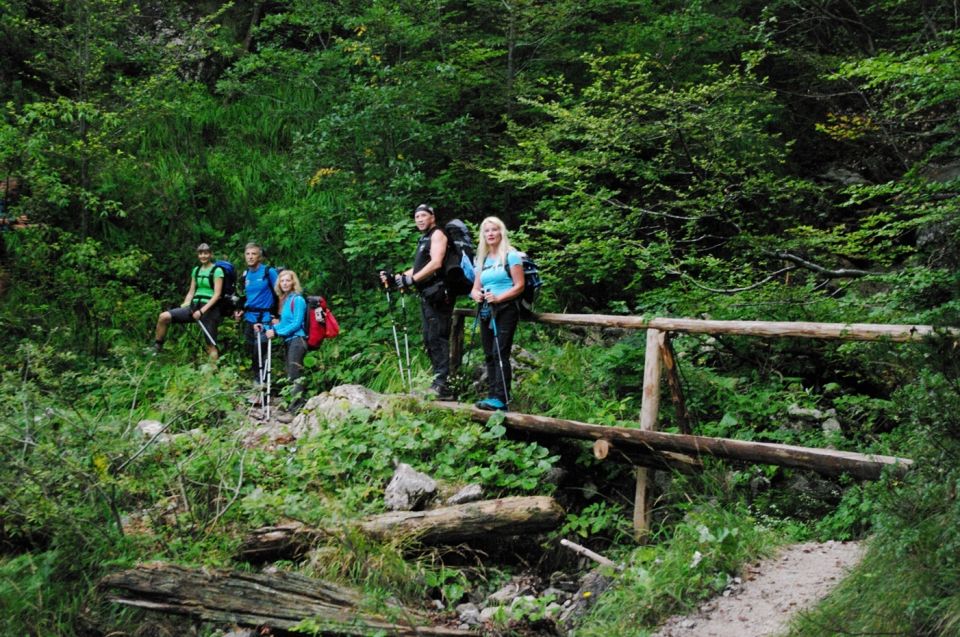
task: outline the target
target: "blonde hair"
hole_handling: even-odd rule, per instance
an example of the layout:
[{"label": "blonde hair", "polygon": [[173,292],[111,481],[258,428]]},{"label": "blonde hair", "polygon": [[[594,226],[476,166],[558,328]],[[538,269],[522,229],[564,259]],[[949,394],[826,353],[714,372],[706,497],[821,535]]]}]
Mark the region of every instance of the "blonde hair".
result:
[{"label": "blonde hair", "polygon": [[483,229],[486,224],[493,224],[499,228],[501,236],[501,240],[496,253],[488,255],[497,259],[502,267],[506,267],[507,260],[507,256],[510,252],[515,250],[512,246],[508,238],[508,231],[503,221],[495,216],[487,216],[480,224],[480,236],[478,242],[475,267],[481,270],[489,251],[489,247],[485,241]]},{"label": "blonde hair", "polygon": [[288,275],[292,278],[294,286],[292,291],[298,294],[302,294],[302,287],[299,278],[295,271],[287,269],[280,271],[275,284],[274,290],[280,302],[281,307],[287,295],[282,292],[280,284],[281,278]]}]

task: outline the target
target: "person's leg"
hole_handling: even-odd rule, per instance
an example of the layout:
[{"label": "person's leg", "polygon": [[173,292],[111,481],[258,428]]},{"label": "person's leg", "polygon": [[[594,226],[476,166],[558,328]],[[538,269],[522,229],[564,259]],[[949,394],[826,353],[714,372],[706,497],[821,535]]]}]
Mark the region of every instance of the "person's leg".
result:
[{"label": "person's leg", "polygon": [[495,397],[508,404],[511,391],[512,375],[512,366],[510,360],[512,345],[519,319],[519,310],[516,303],[508,303],[496,308],[492,321],[495,320],[496,334],[490,336],[494,341],[491,348],[496,369],[495,382],[490,384],[491,396]]},{"label": "person's leg", "polygon": [[209,334],[209,339],[204,332],[204,340],[206,344],[206,350],[212,362],[216,362],[219,358],[218,339],[218,330],[221,319],[220,311],[218,306],[215,306],[199,319]]},{"label": "person's leg", "polygon": [[452,321],[452,306],[444,306],[438,309],[421,298],[424,344],[430,360],[434,374],[433,387],[438,393],[445,392],[450,369],[449,340]]},{"label": "person's leg", "polygon": [[155,351],[161,351],[168,329],[171,323],[176,323],[180,324],[193,321],[190,307],[178,307],[162,312],[159,316],[155,331]]},{"label": "person's leg", "polygon": [[172,321],[170,311],[164,311],[159,314],[155,330],[155,342],[160,349],[164,342],[169,326]]},{"label": "person's leg", "polygon": [[285,371],[287,378],[291,385],[289,412],[296,413],[302,406],[305,401],[304,396],[305,387],[301,379],[304,372],[303,362],[307,351],[306,339],[298,337],[286,342],[286,360]]}]

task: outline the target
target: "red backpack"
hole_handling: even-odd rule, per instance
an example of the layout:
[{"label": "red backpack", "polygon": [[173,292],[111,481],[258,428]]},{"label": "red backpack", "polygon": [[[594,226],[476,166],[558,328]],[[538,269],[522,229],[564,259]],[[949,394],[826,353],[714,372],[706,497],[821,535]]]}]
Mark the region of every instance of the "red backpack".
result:
[{"label": "red backpack", "polygon": [[306,297],[307,309],[304,320],[304,327],[308,349],[317,349],[324,339],[329,339],[338,336],[340,330],[338,321],[328,306],[324,297],[319,296]]}]

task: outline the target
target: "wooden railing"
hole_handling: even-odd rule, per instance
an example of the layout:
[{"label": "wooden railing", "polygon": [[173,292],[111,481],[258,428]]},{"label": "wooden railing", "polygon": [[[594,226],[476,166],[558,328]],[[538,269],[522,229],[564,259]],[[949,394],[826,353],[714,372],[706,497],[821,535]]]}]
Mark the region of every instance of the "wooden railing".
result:
[{"label": "wooden railing", "polygon": [[[673,461],[664,455],[672,450],[685,449],[725,457],[731,457],[824,471],[823,457],[829,457],[829,466],[846,466],[845,470],[866,479],[880,476],[879,467],[889,465],[910,466],[908,459],[793,447],[789,454],[766,443],[751,443],[763,447],[755,456],[742,456],[743,441],[692,436],[689,416],[685,404],[670,337],[672,332],[742,335],[768,338],[791,337],[855,341],[917,342],[938,332],[955,339],[960,338],[960,330],[953,328],[938,329],[928,325],[902,325],[851,323],[735,321],[604,315],[542,313],[532,319],[541,323],[559,325],[647,330],[642,399],[638,427],[641,432],[656,432],[659,412],[661,373],[665,369],[682,437],[690,439],[692,447],[682,447],[689,442],[675,439],[676,434],[667,434],[628,436],[610,430],[610,436],[603,437],[603,430],[595,431],[584,422],[588,429],[569,426],[570,421],[559,421],[558,434],[592,438],[598,441],[594,448],[596,457],[606,457],[612,444],[639,446],[654,466],[670,466]],[[650,517],[650,468],[637,467],[633,522],[636,534],[641,537],[648,533]],[[462,361],[466,318],[476,316],[473,309],[457,308],[454,313],[451,347],[452,368],[458,369]],[[541,417],[517,415],[507,418],[516,427],[528,427],[531,418],[546,421]],[[733,448],[742,449],[734,454]]]}]

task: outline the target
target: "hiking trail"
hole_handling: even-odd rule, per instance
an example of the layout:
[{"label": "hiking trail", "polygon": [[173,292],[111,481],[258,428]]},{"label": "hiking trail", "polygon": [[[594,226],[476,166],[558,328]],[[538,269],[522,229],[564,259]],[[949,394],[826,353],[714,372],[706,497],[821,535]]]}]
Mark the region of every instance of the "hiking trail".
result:
[{"label": "hiking trail", "polygon": [[837,585],[860,560],[863,548],[859,543],[829,541],[824,543],[808,542],[783,547],[775,556],[746,566],[741,577],[737,578],[718,596],[702,603],[698,609],[685,616],[674,616],[668,619],[652,637],[772,637],[783,633],[794,616],[802,610],[811,608]]}]

